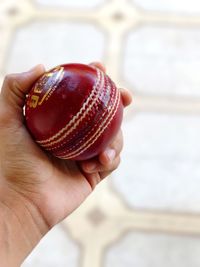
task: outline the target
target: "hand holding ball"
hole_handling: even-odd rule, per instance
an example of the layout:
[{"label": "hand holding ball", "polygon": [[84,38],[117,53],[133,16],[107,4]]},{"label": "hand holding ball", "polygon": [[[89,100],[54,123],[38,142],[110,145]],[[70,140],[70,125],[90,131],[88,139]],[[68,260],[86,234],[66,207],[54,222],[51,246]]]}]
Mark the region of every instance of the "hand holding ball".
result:
[{"label": "hand holding ball", "polygon": [[66,64],[57,67],[44,74],[33,86],[27,98],[25,110],[26,125],[34,139],[37,143],[47,151],[51,153],[55,156],[62,159],[84,160],[96,156],[106,148],[110,144],[120,128],[123,114],[123,106],[120,93],[115,85],[108,76],[99,69],[88,65],[78,64]]}]

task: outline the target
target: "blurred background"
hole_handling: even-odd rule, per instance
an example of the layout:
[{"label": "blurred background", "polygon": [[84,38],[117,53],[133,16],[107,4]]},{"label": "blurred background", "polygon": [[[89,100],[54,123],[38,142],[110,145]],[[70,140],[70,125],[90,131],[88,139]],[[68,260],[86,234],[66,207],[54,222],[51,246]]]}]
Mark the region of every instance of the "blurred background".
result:
[{"label": "blurred background", "polygon": [[134,104],[126,110],[123,125],[125,146],[122,155],[122,162],[118,170],[108,179],[101,183],[83,205],[61,224],[57,226],[45,237],[23,265],[23,267],[111,267],[168,267],[200,267],[200,261],[200,109],[200,0],[0,0],[0,84],[7,73],[25,71],[39,63],[43,63],[47,69],[62,63],[73,62],[88,63],[94,61],[101,61],[106,65],[108,73],[119,86],[130,89],[134,96]]}]

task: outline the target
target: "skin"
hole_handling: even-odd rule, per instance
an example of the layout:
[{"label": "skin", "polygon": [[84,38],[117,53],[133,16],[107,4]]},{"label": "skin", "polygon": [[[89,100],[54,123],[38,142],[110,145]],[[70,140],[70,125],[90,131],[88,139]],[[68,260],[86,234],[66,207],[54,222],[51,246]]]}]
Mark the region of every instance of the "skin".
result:
[{"label": "skin", "polygon": [[[1,267],[17,267],[21,265],[24,260],[46,233],[55,225],[64,219],[80,205],[94,189],[96,185],[118,167],[120,160],[120,154],[123,144],[122,132],[120,131],[111,145],[97,157],[83,162],[68,161],[57,159],[43,152],[38,145],[34,142],[24,126],[23,108],[26,96],[32,85],[45,71],[43,65],[39,65],[28,72],[8,75],[5,79],[2,88],[0,96],[0,214],[1,218],[0,223],[0,251]],[[131,102],[131,95],[127,91],[122,89],[121,94],[124,106],[128,106]],[[100,63],[96,62],[91,64],[105,71],[105,69]]]}]

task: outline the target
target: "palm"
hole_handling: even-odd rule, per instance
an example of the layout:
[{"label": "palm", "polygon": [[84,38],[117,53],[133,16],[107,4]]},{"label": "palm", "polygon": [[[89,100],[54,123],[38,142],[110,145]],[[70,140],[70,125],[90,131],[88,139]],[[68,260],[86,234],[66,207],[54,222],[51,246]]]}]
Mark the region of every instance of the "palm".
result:
[{"label": "palm", "polygon": [[[2,169],[4,176],[14,189],[29,198],[30,201],[36,204],[51,226],[52,225],[63,219],[67,215],[80,205],[80,204],[92,190],[90,185],[85,175],[83,175],[78,166],[77,162],[61,160],[55,158],[45,153],[36,145],[23,125],[16,120],[16,122],[12,120],[12,125],[9,125],[1,131],[1,140],[5,140],[5,135],[7,142],[1,144],[1,151],[4,151]],[[16,138],[13,140],[13,135]]]}]

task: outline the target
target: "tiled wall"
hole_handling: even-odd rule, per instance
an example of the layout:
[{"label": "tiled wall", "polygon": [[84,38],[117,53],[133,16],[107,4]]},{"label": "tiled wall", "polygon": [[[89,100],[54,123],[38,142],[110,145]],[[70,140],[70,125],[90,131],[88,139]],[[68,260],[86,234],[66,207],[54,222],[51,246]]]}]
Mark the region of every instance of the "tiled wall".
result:
[{"label": "tiled wall", "polygon": [[134,94],[134,104],[126,111],[123,125],[125,145],[120,168],[108,179],[102,183],[80,208],[62,223],[54,228],[41,242],[30,257],[24,263],[23,267],[111,267],[163,267],[167,266],[200,267],[200,144],[199,140],[200,130],[200,0],[61,0],[0,0],[0,83],[6,73],[24,71],[39,63],[44,63],[47,68],[66,62],[80,62],[87,63],[98,60],[103,62],[107,66],[108,72],[118,85],[129,88]]}]

